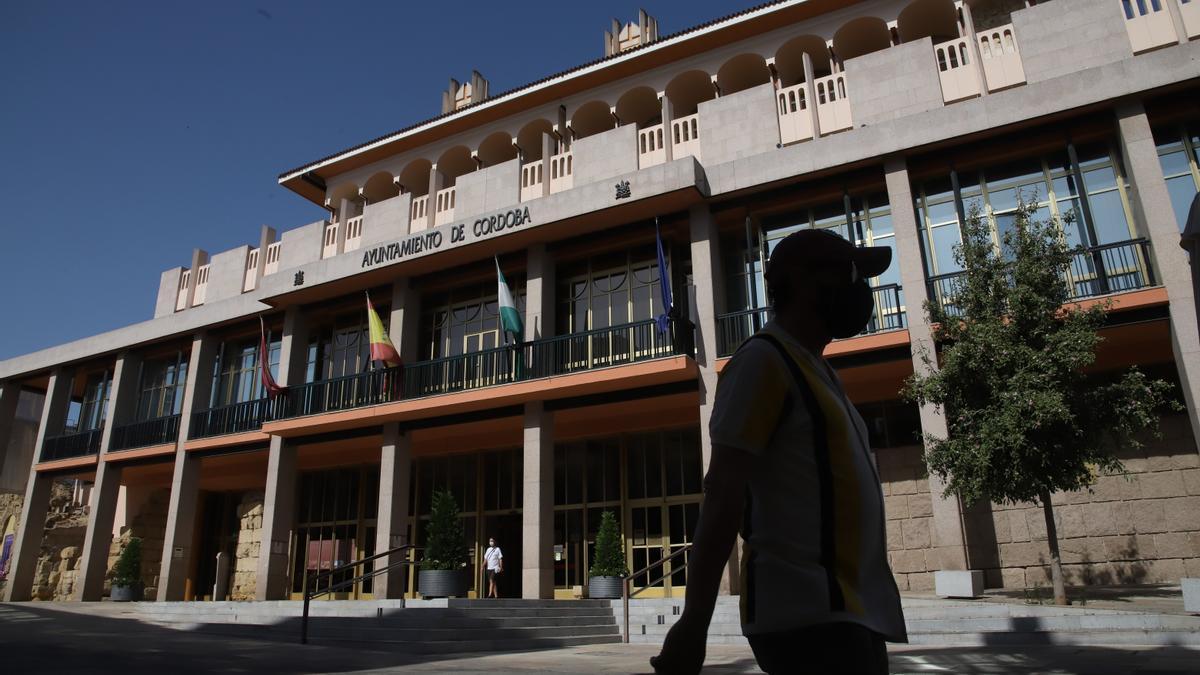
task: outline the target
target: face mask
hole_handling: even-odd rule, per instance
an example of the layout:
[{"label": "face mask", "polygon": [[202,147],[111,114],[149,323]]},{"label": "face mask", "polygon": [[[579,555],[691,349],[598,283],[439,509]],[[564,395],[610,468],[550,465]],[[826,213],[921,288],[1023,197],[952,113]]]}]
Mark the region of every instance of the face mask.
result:
[{"label": "face mask", "polygon": [[873,294],[867,280],[859,278],[856,267],[852,267],[850,284],[823,287],[823,292],[819,304],[819,310],[833,338],[840,339],[852,337],[863,330],[871,318],[874,310]]}]

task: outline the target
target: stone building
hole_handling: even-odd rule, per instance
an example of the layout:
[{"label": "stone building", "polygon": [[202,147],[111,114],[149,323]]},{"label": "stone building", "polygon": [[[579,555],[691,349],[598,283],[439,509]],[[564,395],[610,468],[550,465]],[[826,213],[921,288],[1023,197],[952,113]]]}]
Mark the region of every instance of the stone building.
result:
[{"label": "stone building", "polygon": [[[707,427],[717,376],[737,346],[768,318],[761,268],[773,245],[796,228],[826,228],[857,242],[894,249],[894,265],[875,282],[875,316],[862,335],[834,342],[826,352],[868,425],[885,492],[891,565],[903,589],[929,590],[936,570],[979,570],[988,586],[1023,587],[1046,579],[1042,516],[1030,506],[962,505],[924,470],[920,432],[945,433],[938,412],[901,401],[898,392],[932,338],[923,303],[953,303],[960,222],[977,206],[998,235],[1010,225],[1017,198],[1036,199],[1044,216],[1076,216],[1063,235],[1082,249],[1067,280],[1077,300],[1112,299],[1096,373],[1135,366],[1176,383],[1187,412],[1163,418],[1164,436],[1125,456],[1129,476],[1102,476],[1093,491],[1057,495],[1067,570],[1076,583],[1172,582],[1200,574],[1200,465],[1197,445],[1200,345],[1179,221],[1200,180],[1200,3],[1180,0],[869,0],[854,2],[778,1],[668,34],[649,15],[606,32],[604,58],[495,95],[478,72],[444,92],[441,115],[282,173],[280,186],[328,210],[327,219],[279,232],[265,226],[248,244],[211,255],[196,248],[187,263],[162,272],[152,320],[0,362],[0,447],[10,447],[16,397],[27,391],[44,396],[26,483],[5,598],[29,599],[41,569],[37,558],[54,480],[90,481],[90,514],[73,573],[73,597],[101,598],[114,537],[144,529],[157,550],[145,583],[159,600],[299,597],[315,573],[407,543],[420,547],[434,489],[455,494],[476,558],[490,535],[499,539],[508,561],[504,595],[568,598],[583,591],[600,515],[617,512],[632,569],[660,560],[691,541],[709,454]],[[405,366],[381,369],[368,363],[365,292],[380,312]],[[398,570],[348,590],[338,597],[393,597],[418,592],[413,576]],[[497,309],[497,265],[503,270],[525,324],[520,342],[505,340]],[[656,328],[665,277],[682,320]],[[676,564],[652,594],[680,594],[688,573]],[[268,398],[258,373],[263,358],[285,393]],[[665,248],[666,270],[656,263],[656,223]]]}]

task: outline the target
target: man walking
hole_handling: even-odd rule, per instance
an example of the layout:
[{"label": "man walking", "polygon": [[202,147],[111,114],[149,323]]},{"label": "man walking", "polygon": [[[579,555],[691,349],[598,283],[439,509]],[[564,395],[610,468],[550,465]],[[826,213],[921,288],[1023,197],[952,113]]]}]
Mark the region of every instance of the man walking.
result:
[{"label": "man walking", "polygon": [[744,542],[740,622],[760,666],[766,673],[887,673],[886,641],[907,641],[899,594],[887,562],[882,491],[868,444],[865,424],[849,401],[836,374],[821,354],[832,339],[854,336],[864,328],[874,311],[873,295],[866,279],[883,273],[892,261],[890,248],[859,248],[834,233],[807,229],[782,239],[772,253],[765,276],[775,318],[742,345],[721,373],[710,424],[712,452],[699,523],[690,555],[685,610],[651,663],[659,673],[696,673],[703,665],[706,637],[723,571],[740,528]]},{"label": "man walking", "polygon": [[498,598],[497,585],[497,577],[503,572],[503,555],[501,550],[496,544],[494,537],[489,539],[489,545],[484,554],[484,559],[485,575],[488,587],[485,598]]}]

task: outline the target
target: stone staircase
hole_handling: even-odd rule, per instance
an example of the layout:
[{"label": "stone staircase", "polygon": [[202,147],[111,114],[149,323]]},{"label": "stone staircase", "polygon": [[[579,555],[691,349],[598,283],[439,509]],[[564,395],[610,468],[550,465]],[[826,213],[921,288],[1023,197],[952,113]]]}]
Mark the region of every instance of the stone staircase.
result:
[{"label": "stone staircase", "polygon": [[[1183,615],[1078,607],[1068,607],[904,597],[903,603],[910,644],[969,646],[1059,644],[1108,646],[1113,645],[1166,645],[1200,647],[1200,617]],[[683,599],[633,599],[630,604],[630,642],[658,644],[677,619],[683,608]],[[747,644],[741,633],[738,600],[734,595],[719,598],[709,630],[709,644]],[[624,620],[621,601],[613,601],[612,610],[619,627]]]},{"label": "stone staircase", "polygon": [[[496,600],[451,600],[313,601],[310,606],[309,641],[314,644],[369,643],[374,646],[415,654],[491,651],[526,651],[559,647],[620,642],[620,633],[608,601],[576,600],[565,601],[504,599]],[[302,602],[293,601],[270,602],[148,602],[123,605],[101,603],[104,613],[171,628],[252,638],[299,642]]]}]

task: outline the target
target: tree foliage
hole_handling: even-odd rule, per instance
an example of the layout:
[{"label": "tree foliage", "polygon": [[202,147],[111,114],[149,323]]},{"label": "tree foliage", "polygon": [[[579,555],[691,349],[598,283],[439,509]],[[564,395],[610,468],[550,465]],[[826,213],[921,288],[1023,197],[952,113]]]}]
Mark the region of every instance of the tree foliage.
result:
[{"label": "tree foliage", "polygon": [[[945,411],[948,428],[946,439],[926,435],[927,467],[946,481],[948,489],[970,503],[982,500],[1009,503],[1039,500],[1056,491],[1074,491],[1092,486],[1099,472],[1123,472],[1117,449],[1139,447],[1138,432],[1157,429],[1159,409],[1180,407],[1170,396],[1171,384],[1148,378],[1135,368],[1109,378],[1086,374],[1085,370],[1094,363],[1109,302],[1072,303],[1070,283],[1089,283],[1078,277],[1068,280],[1073,258],[1084,253],[1065,244],[1058,223],[1032,220],[1036,204],[1021,203],[1014,224],[995,245],[987,221],[974,211],[963,226],[963,241],[954,254],[963,269],[945,309],[931,301],[925,305],[941,349],[940,367],[912,376],[906,386],[907,397],[923,405],[931,404]],[[1089,261],[1076,265],[1076,271],[1096,272]],[[921,356],[929,366],[935,357],[925,351]]]},{"label": "tree foliage", "polygon": [[141,580],[142,540],[137,537],[132,537],[122,549],[114,566],[112,584],[117,587],[135,587]]},{"label": "tree foliage", "polygon": [[628,571],[625,563],[624,548],[616,518],[612,511],[605,511],[602,515],[599,529],[596,537],[595,556],[590,571],[590,576],[594,577],[609,576],[624,576]]},{"label": "tree foliage", "polygon": [[456,499],[449,490],[438,490],[432,496],[430,519],[426,531],[426,540],[421,565],[422,570],[460,570],[468,565],[468,553],[464,529]]}]

